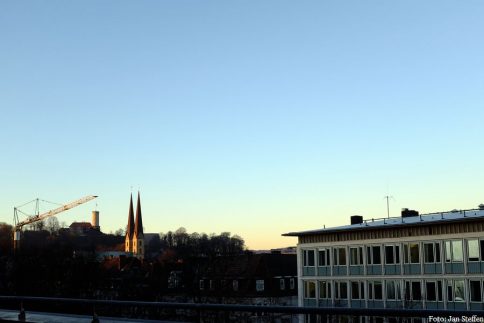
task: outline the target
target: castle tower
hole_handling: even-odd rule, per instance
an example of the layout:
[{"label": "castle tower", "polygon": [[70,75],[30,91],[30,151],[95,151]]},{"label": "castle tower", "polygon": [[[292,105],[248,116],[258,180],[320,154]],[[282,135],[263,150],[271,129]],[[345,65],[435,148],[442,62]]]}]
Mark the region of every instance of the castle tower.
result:
[{"label": "castle tower", "polygon": [[133,253],[133,237],[135,228],[134,217],[133,206],[132,193],[131,195],[129,209],[128,219],[128,223],[126,232],[125,245],[125,252]]},{"label": "castle tower", "polygon": [[92,211],[92,219],[91,224],[93,228],[94,229],[100,231],[99,218],[99,211],[95,210],[96,211]]},{"label": "castle tower", "polygon": [[140,259],[144,259],[144,249],[145,251],[144,238],[143,229],[142,216],[140,198],[140,194],[138,191],[138,195],[136,211],[136,217],[134,231],[132,238],[133,251],[134,255]]}]

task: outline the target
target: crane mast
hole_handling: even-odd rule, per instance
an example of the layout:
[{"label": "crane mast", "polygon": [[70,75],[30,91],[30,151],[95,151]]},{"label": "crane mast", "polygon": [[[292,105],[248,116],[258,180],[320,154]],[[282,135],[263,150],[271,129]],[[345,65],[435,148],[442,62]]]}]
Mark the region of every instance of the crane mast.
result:
[{"label": "crane mast", "polygon": [[14,208],[14,220],[15,224],[13,232],[14,240],[14,249],[18,249],[20,238],[20,233],[23,227],[23,226],[34,223],[68,210],[90,201],[98,197],[97,196],[89,195],[61,206],[55,209],[53,209],[44,213],[31,216],[27,219],[23,221],[19,222],[18,219],[17,207]]}]

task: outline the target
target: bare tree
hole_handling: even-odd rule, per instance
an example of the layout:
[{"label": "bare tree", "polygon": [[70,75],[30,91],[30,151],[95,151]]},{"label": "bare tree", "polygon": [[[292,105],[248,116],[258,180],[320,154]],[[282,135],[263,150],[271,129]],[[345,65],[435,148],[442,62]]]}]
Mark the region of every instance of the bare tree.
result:
[{"label": "bare tree", "polygon": [[34,231],[40,231],[44,230],[45,225],[44,220],[39,221],[35,222],[29,224],[29,228]]},{"label": "bare tree", "polygon": [[113,233],[117,236],[124,236],[125,234],[125,230],[124,230],[121,228],[120,228]]},{"label": "bare tree", "polygon": [[60,228],[60,225],[58,219],[55,217],[49,217],[45,222],[45,229],[51,233],[52,234],[58,232]]}]

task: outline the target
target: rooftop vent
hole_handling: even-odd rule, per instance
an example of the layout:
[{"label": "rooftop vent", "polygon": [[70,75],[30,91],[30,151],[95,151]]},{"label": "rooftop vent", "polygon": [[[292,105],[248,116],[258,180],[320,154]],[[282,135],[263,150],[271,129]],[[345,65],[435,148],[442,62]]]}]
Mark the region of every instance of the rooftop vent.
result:
[{"label": "rooftop vent", "polygon": [[363,216],[358,215],[355,215],[351,216],[351,225],[360,224],[364,223],[363,222]]},{"label": "rooftop vent", "polygon": [[481,204],[478,206],[480,210],[484,210],[484,204]]},{"label": "rooftop vent", "polygon": [[411,217],[419,216],[419,212],[414,210],[410,210],[407,208],[403,208],[401,212],[401,216],[402,218]]}]

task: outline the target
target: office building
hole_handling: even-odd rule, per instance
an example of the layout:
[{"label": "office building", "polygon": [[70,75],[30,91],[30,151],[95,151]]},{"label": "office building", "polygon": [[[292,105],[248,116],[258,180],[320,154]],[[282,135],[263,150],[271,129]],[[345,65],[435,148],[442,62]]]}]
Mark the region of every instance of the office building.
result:
[{"label": "office building", "polygon": [[386,308],[484,310],[483,299],[484,259],[484,205],[481,204],[478,209],[458,210],[421,215],[417,211],[402,209],[401,217],[363,220],[362,216],[351,216],[351,225],[307,231],[287,233],[283,235],[298,237],[298,301],[300,306],[367,308]]}]

